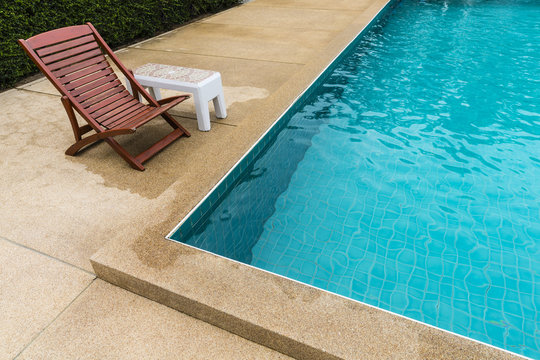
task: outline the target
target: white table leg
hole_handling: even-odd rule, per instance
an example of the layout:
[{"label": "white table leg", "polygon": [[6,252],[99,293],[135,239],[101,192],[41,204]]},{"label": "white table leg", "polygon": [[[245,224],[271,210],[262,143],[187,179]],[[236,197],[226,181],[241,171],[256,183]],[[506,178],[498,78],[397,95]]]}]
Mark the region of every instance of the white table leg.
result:
[{"label": "white table leg", "polygon": [[225,118],[227,117],[226,106],[224,97],[223,92],[220,92],[213,100],[214,107],[215,109],[215,113],[217,118]]},{"label": "white table leg", "polygon": [[198,124],[199,130],[204,131],[208,131],[211,129],[210,118],[209,113],[208,100],[203,97],[202,98],[197,90],[193,95],[196,109],[196,113]]},{"label": "white table leg", "polygon": [[125,79],[125,84],[126,88],[130,94],[134,94],[133,93],[130,81],[129,80],[126,76]]},{"label": "white table leg", "polygon": [[160,88],[154,87],[149,87],[148,90],[151,96],[156,100],[161,100],[162,98],[160,90]]}]

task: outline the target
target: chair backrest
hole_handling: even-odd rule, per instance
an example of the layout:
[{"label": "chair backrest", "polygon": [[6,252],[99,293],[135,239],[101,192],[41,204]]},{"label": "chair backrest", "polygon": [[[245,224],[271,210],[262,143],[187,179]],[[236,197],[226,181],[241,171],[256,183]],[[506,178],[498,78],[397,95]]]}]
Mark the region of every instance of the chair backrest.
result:
[{"label": "chair backrest", "polygon": [[[92,25],[89,23],[85,25],[73,26],[54,30],[37,35],[26,40],[19,40],[20,45],[61,94],[68,98],[77,112],[87,120],[92,127],[110,128],[119,120],[129,115],[133,116],[147,108],[129,93],[117,76],[107,60],[106,55],[116,64],[121,72],[132,82],[132,86],[146,98],[145,92],[140,85],[134,83],[133,75],[123,66]],[[152,100],[147,99],[151,105],[157,105]]]}]

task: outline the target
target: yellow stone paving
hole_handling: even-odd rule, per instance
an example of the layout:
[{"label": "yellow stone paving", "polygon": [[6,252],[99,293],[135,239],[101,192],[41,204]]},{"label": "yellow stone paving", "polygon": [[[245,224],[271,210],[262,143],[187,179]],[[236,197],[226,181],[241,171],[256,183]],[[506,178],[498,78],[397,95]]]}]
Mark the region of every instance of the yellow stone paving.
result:
[{"label": "yellow stone paving", "polygon": [[249,358],[254,359],[291,359],[286,356],[254,343],[162,305],[116,287],[97,279],[83,294],[21,354],[17,359],[157,359],[162,360],[173,359],[215,359],[232,360]]},{"label": "yellow stone paving", "polygon": [[95,277],[93,274],[85,272],[70,265],[0,238],[0,359],[12,359],[19,353],[68,306],[79,294],[85,290]]}]

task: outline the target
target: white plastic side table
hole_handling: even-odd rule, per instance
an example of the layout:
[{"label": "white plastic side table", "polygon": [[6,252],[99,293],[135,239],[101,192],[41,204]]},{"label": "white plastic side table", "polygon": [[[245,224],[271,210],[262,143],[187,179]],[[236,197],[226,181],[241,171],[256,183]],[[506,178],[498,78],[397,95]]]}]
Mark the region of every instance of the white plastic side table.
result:
[{"label": "white plastic side table", "polygon": [[[137,81],[143,86],[148,88],[151,95],[157,100],[161,100],[160,88],[174,90],[192,93],[194,99],[199,130],[208,132],[211,128],[208,101],[213,100],[215,112],[217,118],[226,118],[227,116],[225,103],[220,73],[214,71],[197,69],[168,65],[149,63],[134,70],[134,75]],[[132,94],[131,84],[126,80],[126,86]]]}]

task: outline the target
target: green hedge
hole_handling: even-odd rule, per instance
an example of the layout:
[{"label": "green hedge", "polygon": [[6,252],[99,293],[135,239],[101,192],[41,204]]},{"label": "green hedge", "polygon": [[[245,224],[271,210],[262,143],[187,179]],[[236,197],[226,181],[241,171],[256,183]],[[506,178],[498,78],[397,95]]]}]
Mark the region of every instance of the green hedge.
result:
[{"label": "green hedge", "polygon": [[147,38],[186,22],[203,14],[215,12],[238,4],[241,0],[55,0],[0,0],[0,90],[10,87],[18,81],[38,71],[31,61],[23,52],[16,40],[20,38],[25,39],[40,33],[65,26],[77,25],[91,22],[98,30],[110,46],[114,48],[132,42],[137,39]]}]

